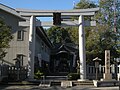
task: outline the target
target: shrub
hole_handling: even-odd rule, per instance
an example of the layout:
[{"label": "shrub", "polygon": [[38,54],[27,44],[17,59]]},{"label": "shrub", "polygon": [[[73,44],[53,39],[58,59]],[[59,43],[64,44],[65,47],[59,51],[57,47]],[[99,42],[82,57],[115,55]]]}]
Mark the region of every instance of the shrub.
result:
[{"label": "shrub", "polygon": [[41,72],[40,71],[39,69],[35,74],[34,78],[35,76],[35,79],[41,79],[41,76],[43,76],[43,73]]},{"label": "shrub", "polygon": [[70,80],[76,80],[80,78],[80,74],[76,73],[70,73],[67,75],[69,81]]}]

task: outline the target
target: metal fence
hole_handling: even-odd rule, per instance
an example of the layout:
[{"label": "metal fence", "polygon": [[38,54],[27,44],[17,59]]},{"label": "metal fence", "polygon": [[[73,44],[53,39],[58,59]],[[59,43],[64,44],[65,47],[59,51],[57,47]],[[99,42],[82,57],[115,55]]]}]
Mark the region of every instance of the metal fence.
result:
[{"label": "metal fence", "polygon": [[5,64],[0,64],[0,82],[3,78],[8,77],[8,70],[9,66]]},{"label": "metal fence", "polygon": [[9,82],[10,81],[19,81],[17,80],[21,81],[19,80],[25,80],[27,78],[27,74],[28,70],[27,72],[27,67],[20,67],[18,68],[14,66],[2,65],[0,65],[0,82],[3,78],[7,78]]},{"label": "metal fence", "polygon": [[27,67],[20,67],[18,68],[14,66],[10,66],[8,70],[8,76],[9,80],[19,81],[24,80],[27,78]]}]

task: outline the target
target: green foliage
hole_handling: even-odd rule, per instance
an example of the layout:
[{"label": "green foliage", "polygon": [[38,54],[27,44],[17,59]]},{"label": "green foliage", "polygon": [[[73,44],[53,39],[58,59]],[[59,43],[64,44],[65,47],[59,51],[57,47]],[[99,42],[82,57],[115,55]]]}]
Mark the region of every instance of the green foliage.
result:
[{"label": "green foliage", "polygon": [[76,73],[70,73],[67,75],[69,81],[70,80],[76,80],[80,78],[80,74]]},{"label": "green foliage", "polygon": [[[91,2],[87,0],[80,0],[80,1],[76,6],[74,9],[81,9],[94,8],[98,6],[92,2]],[[79,39],[78,35],[79,37],[78,32],[78,27],[69,27],[69,31],[68,31],[70,35],[72,40],[75,44],[79,44],[79,40],[77,39]],[[86,39],[89,34],[90,29],[91,31],[91,27],[85,27]],[[85,20],[91,20],[91,18],[87,16],[88,17],[84,17]],[[74,16],[73,19],[76,19]],[[78,18],[77,19],[78,21]]]},{"label": "green foliage", "polygon": [[35,76],[35,79],[41,79],[41,76],[43,76],[43,73],[41,72],[40,71],[39,69],[35,74],[34,78]]},{"label": "green foliage", "polygon": [[52,27],[47,30],[47,34],[50,39],[54,45],[56,43],[68,42],[72,42],[69,34],[66,28],[63,28],[55,26],[53,27]]},{"label": "green foliage", "polygon": [[79,37],[78,32],[78,27],[67,27],[69,28],[65,28],[67,29],[70,36],[72,42],[76,44],[78,44],[79,43],[78,38],[79,38],[78,35]]},{"label": "green foliage", "polygon": [[94,3],[87,0],[80,0],[79,4],[78,2],[77,5],[76,4],[75,9],[81,9],[94,8],[98,6],[94,4]]},{"label": "green foliage", "polygon": [[110,26],[109,30],[110,28],[110,30],[114,30],[114,24],[116,27],[118,32],[118,28],[120,28],[120,23],[119,25],[120,20],[119,15],[120,17],[120,8],[119,10],[120,6],[120,1],[116,0],[104,0],[106,1],[101,0],[100,3],[99,7],[100,5],[100,10],[98,14],[97,15],[97,21],[101,23],[102,24],[106,24]]},{"label": "green foliage", "polygon": [[[117,22],[120,21],[120,18],[118,16],[120,13],[118,9],[118,7],[119,3],[116,3],[116,12],[114,12],[114,0],[101,0],[100,3],[100,11],[95,15],[95,19],[97,22],[97,26],[91,29],[91,32],[90,30],[89,34],[86,39],[87,39],[86,42],[86,46],[87,60],[90,61],[97,56],[103,60],[104,63],[104,51],[106,50],[110,50],[111,52],[111,60],[113,60],[113,58],[116,58],[120,56],[119,49],[120,45],[118,44],[120,40],[120,31],[119,33],[120,26],[119,28],[120,24]],[[114,25],[115,23],[114,21],[115,19],[116,18],[116,26]],[[114,15],[114,13],[116,13],[116,17]],[[116,31],[115,29],[116,28]]]},{"label": "green foliage", "polygon": [[[97,22],[97,26],[95,27],[86,27],[84,28],[85,30],[86,44],[86,48],[87,62],[91,63],[93,59],[93,58],[98,57],[102,59],[104,63],[104,52],[107,48],[108,49],[111,51],[111,61],[114,58],[116,58],[120,56],[120,43],[119,45],[120,41],[120,17],[119,19],[120,13],[120,1],[116,2],[116,4],[114,4],[114,1],[116,0],[100,0],[100,4],[99,5],[100,9],[98,13],[97,12],[93,19],[94,20],[98,21]],[[98,6],[91,2],[87,0],[80,0],[80,2],[76,5],[76,9],[80,9],[93,8],[98,7]],[[85,20],[91,20],[91,18],[89,17],[84,17]],[[117,33],[113,30],[115,30],[115,26],[116,28]],[[116,19],[116,25],[114,22]],[[116,9],[114,8],[116,5]]]},{"label": "green foliage", "polygon": [[0,59],[1,59],[6,56],[4,55],[8,52],[5,52],[6,48],[9,48],[9,42],[12,40],[13,36],[12,36],[10,28],[6,25],[4,21],[0,18]]}]

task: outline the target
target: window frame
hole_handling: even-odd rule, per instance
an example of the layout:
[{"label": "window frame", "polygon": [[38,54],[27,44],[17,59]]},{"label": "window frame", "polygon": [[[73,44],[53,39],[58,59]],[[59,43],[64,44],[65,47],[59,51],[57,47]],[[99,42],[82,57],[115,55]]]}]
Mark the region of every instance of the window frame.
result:
[{"label": "window frame", "polygon": [[17,30],[17,40],[19,41],[23,41],[24,39],[24,31],[23,30],[19,30],[18,32]]}]

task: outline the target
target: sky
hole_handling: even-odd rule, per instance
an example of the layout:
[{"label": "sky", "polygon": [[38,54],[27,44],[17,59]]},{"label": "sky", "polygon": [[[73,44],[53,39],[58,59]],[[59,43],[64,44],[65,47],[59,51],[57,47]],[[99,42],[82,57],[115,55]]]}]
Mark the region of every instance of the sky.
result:
[{"label": "sky", "polygon": [[1,3],[10,7],[15,8],[21,8],[32,9],[47,10],[62,10],[73,9],[73,2],[77,3],[78,2],[80,1],[78,0],[0,0],[0,4]]},{"label": "sky", "polygon": [[[81,0],[0,0],[0,4],[1,3],[10,7],[15,8],[19,8],[32,9],[47,10],[66,10],[73,9],[74,5],[74,3],[77,3]],[[95,0],[90,0],[93,1],[97,1]]]}]

